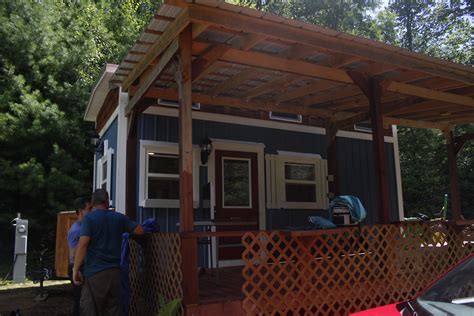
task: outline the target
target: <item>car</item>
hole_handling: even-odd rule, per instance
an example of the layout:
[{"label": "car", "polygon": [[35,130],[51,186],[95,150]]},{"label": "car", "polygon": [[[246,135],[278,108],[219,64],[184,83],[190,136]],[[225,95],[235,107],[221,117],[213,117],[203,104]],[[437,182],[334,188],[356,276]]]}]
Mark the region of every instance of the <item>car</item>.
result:
[{"label": "car", "polygon": [[441,275],[430,285],[412,299],[351,314],[353,316],[414,316],[439,315],[474,316],[474,253],[461,261],[449,270]]}]

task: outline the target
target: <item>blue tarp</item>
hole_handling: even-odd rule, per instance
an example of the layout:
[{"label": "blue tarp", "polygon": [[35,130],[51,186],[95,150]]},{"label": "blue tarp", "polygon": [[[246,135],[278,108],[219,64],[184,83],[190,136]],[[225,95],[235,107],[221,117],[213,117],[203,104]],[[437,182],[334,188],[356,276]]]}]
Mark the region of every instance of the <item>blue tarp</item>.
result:
[{"label": "blue tarp", "polygon": [[[123,315],[128,316],[129,308],[130,293],[129,276],[128,274],[129,270],[129,233],[124,233],[122,237],[122,242],[121,265],[121,298]],[[154,218],[145,220],[142,224],[145,233],[152,233],[159,232],[159,226]]]},{"label": "blue tarp", "polygon": [[366,211],[364,207],[358,198],[354,196],[348,195],[339,196],[334,198],[330,203],[329,208],[329,220],[333,222],[333,211],[334,207],[343,205],[348,207],[350,212],[351,220],[352,222],[357,223],[361,222],[366,216]]}]

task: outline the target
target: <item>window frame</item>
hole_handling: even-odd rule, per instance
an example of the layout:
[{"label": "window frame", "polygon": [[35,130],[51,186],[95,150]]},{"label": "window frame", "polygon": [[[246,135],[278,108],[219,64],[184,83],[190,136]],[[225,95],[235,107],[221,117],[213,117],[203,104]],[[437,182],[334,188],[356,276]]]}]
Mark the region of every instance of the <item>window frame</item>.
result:
[{"label": "window frame", "polygon": [[[101,158],[97,159],[97,164],[95,188],[97,189],[102,188],[105,183],[105,188],[109,195],[110,200],[109,202],[112,207],[113,205],[113,198],[111,190],[112,170],[113,157],[114,153],[114,149],[109,147],[108,140],[103,140],[103,153]],[[103,177],[104,173],[104,164],[107,164],[105,172],[105,178]]]},{"label": "window frame", "polygon": [[[327,161],[322,159],[320,155],[283,152],[276,155],[268,155],[267,160],[267,170],[270,174],[267,180],[273,182],[268,185],[270,189],[268,195],[274,195],[270,198],[269,205],[271,208],[296,209],[327,209],[328,205]],[[316,202],[290,202],[286,200],[286,183],[315,184]],[[285,172],[285,164],[297,164],[310,165],[314,166],[315,177],[314,181],[310,180],[296,180],[286,179]]]},{"label": "window frame", "polygon": [[[155,153],[160,155],[176,156],[179,160],[179,144],[177,143],[154,141],[140,140],[140,156],[139,191],[139,206],[143,207],[158,208],[180,208],[179,199],[152,199],[148,198],[148,180],[150,176],[156,178],[179,179],[179,173],[176,175],[170,174],[150,173],[148,170],[150,153]],[[199,160],[200,154],[198,146],[193,146],[193,207],[198,207],[199,203],[199,170],[200,162]]]},{"label": "window frame", "polygon": [[[302,123],[302,115],[300,114],[293,114],[289,113],[277,112],[269,111],[269,119],[271,120],[287,122],[298,123]],[[294,115],[297,117],[295,118],[286,117],[282,116],[279,116],[278,113],[280,113],[290,115]]]}]

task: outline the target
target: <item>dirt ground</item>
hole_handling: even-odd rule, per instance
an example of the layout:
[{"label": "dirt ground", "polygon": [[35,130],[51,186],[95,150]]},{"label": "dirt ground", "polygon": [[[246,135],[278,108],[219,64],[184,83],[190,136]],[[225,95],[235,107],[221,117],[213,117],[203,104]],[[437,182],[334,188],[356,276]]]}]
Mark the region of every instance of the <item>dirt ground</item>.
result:
[{"label": "dirt ground", "polygon": [[35,298],[39,293],[39,284],[28,283],[20,285],[12,285],[0,286],[0,316],[9,316],[12,311],[19,310],[21,316],[40,315],[50,315],[54,316],[71,315],[73,300],[71,287],[69,281],[45,281],[45,291],[48,295],[47,300],[35,302]]}]

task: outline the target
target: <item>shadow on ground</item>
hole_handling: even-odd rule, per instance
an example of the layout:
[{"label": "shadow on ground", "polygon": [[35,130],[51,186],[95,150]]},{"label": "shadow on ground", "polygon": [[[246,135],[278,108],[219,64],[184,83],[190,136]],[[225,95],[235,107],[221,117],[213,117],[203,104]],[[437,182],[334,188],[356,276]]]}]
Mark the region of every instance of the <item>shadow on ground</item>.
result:
[{"label": "shadow on ground", "polygon": [[70,284],[65,284],[49,286],[45,287],[45,291],[48,295],[48,298],[44,301],[35,302],[34,298],[39,294],[39,285],[35,283],[34,287],[30,287],[9,289],[0,289],[0,316],[8,316],[12,311],[19,310],[21,316],[38,315],[50,315],[54,316],[71,315],[73,300],[72,291]]}]

